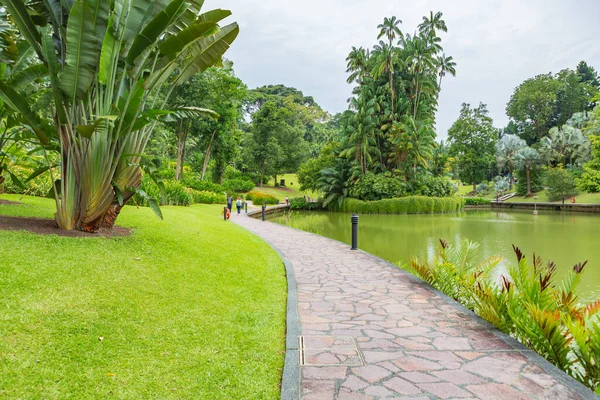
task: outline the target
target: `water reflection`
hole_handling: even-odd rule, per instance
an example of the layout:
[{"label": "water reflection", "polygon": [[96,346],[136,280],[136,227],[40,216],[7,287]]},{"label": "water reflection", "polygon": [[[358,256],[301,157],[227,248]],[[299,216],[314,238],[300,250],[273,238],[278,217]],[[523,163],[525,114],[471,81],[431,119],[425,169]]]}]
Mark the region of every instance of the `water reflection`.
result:
[{"label": "water reflection", "polygon": [[[553,259],[557,264],[562,275],[578,262],[589,260],[581,287],[581,297],[589,301],[600,297],[600,241],[597,234],[600,216],[588,214],[541,212],[536,217],[529,211],[515,211],[507,212],[478,210],[444,215],[417,215],[403,216],[381,215],[360,215],[358,247],[393,262],[409,262],[412,256],[431,259],[435,255],[440,237],[454,244],[466,239],[480,243],[480,259],[498,255],[505,258],[499,267],[504,269],[514,262],[513,244],[521,248],[530,259],[534,251],[545,259]],[[276,222],[329,237],[350,244],[350,214],[293,211],[271,219]]]}]

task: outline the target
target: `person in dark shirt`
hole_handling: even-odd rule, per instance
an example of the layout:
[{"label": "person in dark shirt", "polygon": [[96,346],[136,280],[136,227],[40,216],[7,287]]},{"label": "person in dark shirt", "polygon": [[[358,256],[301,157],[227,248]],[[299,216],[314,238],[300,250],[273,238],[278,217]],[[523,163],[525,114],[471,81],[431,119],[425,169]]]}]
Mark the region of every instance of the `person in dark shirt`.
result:
[{"label": "person in dark shirt", "polygon": [[227,207],[231,213],[232,210],[233,204],[233,199],[230,195],[227,199]]}]

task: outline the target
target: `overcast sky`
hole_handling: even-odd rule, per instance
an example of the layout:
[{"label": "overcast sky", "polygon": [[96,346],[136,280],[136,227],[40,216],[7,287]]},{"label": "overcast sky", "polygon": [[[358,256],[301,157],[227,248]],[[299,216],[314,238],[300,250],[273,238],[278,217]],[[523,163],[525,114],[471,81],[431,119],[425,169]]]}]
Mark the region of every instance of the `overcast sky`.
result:
[{"label": "overcast sky", "polygon": [[523,80],[541,73],[556,72],[564,68],[574,68],[582,59],[600,70],[600,0],[377,0],[305,0],[301,1],[279,0],[206,0],[205,9],[222,8],[233,10],[229,21],[237,20],[241,29],[240,35],[226,56],[235,63],[236,74],[251,88],[271,84],[282,84],[296,88],[313,97],[326,110],[332,113],[345,111],[352,87],[346,83],[346,57],[353,46],[371,47],[377,43],[377,25],[387,16],[395,15],[403,21],[402,30],[411,34],[429,11],[442,11],[449,30],[446,34],[442,33],[442,44],[447,55],[452,55],[457,63],[457,77],[443,80],[437,122],[438,137],[445,138],[448,129],[457,118],[462,103],[487,103],[496,127],[506,126],[505,107],[513,91]]}]

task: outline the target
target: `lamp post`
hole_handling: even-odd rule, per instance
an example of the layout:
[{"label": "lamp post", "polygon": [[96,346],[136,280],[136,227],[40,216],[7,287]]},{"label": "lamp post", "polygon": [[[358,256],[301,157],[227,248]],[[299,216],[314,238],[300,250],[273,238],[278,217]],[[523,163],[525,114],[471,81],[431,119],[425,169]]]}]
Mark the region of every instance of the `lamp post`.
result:
[{"label": "lamp post", "polygon": [[352,229],[352,246],[351,250],[358,250],[358,229],[359,215],[354,213],[351,217]]}]

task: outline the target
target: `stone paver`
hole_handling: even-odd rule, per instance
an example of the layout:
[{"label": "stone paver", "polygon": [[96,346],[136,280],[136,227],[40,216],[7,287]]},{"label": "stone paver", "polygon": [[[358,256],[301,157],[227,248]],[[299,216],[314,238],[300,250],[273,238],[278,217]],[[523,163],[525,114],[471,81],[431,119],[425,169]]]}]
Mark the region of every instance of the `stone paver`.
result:
[{"label": "stone paver", "polygon": [[452,399],[598,399],[593,393],[533,353],[446,297],[409,274],[376,257],[360,251],[350,251],[349,246],[323,237],[272,223],[234,214],[232,220],[266,240],[278,249],[293,266],[297,284],[298,308],[305,351],[305,365],[300,367],[300,391],[302,399],[388,399],[395,398]]}]

